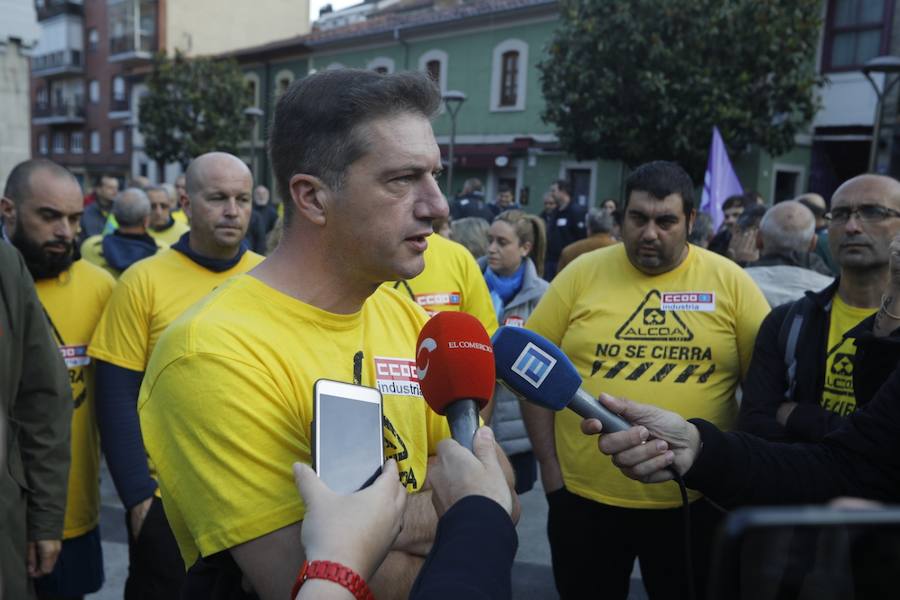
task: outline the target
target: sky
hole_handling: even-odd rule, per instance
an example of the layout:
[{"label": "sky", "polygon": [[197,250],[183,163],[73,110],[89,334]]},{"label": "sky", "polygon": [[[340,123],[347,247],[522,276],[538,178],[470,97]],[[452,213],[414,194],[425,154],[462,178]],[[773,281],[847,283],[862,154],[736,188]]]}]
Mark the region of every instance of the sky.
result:
[{"label": "sky", "polygon": [[310,0],[310,23],[314,22],[318,17],[320,8],[325,5],[330,3],[335,10],[358,4],[363,0]]}]

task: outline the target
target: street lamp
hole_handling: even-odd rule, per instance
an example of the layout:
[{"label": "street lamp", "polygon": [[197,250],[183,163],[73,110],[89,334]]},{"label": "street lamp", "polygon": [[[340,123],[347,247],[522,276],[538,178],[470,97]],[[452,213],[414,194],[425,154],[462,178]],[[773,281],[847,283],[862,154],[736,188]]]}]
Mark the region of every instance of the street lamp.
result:
[{"label": "street lamp", "polygon": [[[896,73],[900,73],[900,57],[890,56],[880,56],[867,61],[863,67],[862,72],[871,84],[877,96],[877,100],[873,130],[873,141],[870,153],[868,171],[875,172],[879,146],[884,99],[900,78],[896,78],[889,84],[889,76]],[[884,73],[884,90],[880,89],[873,78],[872,73]]]},{"label": "street lamp", "polygon": [[[264,116],[264,112],[259,108],[254,106],[243,109],[243,115],[252,123],[255,129],[257,121]],[[250,137],[251,151],[251,159],[254,166],[254,170],[258,170],[257,159],[257,144],[255,132],[252,128]],[[259,177],[259,173],[254,173],[254,178],[258,181]]]},{"label": "street lamp", "polygon": [[449,201],[452,201],[452,191],[454,160],[454,150],[456,130],[456,118],[461,106],[466,99],[465,93],[457,90],[454,90],[443,93],[442,98],[451,119],[451,132],[449,141],[448,160],[447,193]]}]

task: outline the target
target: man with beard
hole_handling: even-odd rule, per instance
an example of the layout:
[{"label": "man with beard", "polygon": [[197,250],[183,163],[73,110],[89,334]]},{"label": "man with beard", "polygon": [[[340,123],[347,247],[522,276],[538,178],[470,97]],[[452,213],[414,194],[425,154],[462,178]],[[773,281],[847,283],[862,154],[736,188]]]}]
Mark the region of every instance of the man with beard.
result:
[{"label": "man with beard", "polygon": [[19,249],[34,280],[37,293],[68,371],[74,406],[71,422],[71,460],[61,551],[52,572],[42,572],[35,584],[39,598],[78,598],[100,589],[104,578],[99,528],[99,479],[100,447],[94,408],[94,370],[86,351],[91,335],[114,285],[114,279],[102,269],[82,260],[74,261],[74,245],[83,208],[83,199],[78,181],[65,169],[47,160],[39,159],[18,164],[10,174],[2,203],[3,219],[13,244]]},{"label": "man with beard", "polygon": [[[621,244],[597,250],[573,262],[555,278],[525,326],[560,346],[578,369],[587,392],[656,399],[658,405],[692,417],[700,416],[726,429],[732,427],[738,408],[734,393],[749,364],[757,331],[769,305],[750,277],[731,261],[687,243],[687,237],[694,219],[694,185],[687,173],[674,163],[659,161],[641,165],[627,178]],[[643,579],[650,598],[687,598],[691,587],[685,570],[673,565],[672,548],[681,547],[684,533],[679,489],[673,486],[652,488],[630,481],[594,450],[594,441],[580,433],[580,419],[573,411],[554,412],[523,403],[523,413],[548,497],[548,530],[556,585],[563,599],[596,597],[596,580],[604,581],[604,598],[626,599],[635,555],[640,558]],[[690,492],[695,589],[703,591],[717,511]]]},{"label": "man with beard", "polygon": [[186,192],[184,208],[191,221],[191,229],[169,248],[137,263],[122,274],[91,341],[89,355],[98,360],[98,416],[104,453],[117,491],[127,511],[130,567],[125,592],[125,599],[177,598],[184,575],[184,567],[160,501],[156,480],[149,467],[137,414],[137,399],[146,366],[161,334],[181,313],[232,276],[245,272],[262,261],[262,257],[247,250],[243,242],[250,219],[252,176],[245,164],[232,154],[214,152],[200,156],[190,164],[186,174]]},{"label": "man with beard", "polygon": [[[857,343],[850,331],[878,310],[890,280],[890,247],[892,238],[900,232],[900,181],[881,175],[860,175],[842,184],[832,196],[831,212],[826,215],[828,224],[827,239],[840,270],[839,279],[822,291],[808,292],[801,299],[777,307],[762,323],[743,390],[739,429],[773,441],[818,442],[841,425],[860,405],[855,392],[854,371]],[[789,333],[795,326],[798,330],[790,351]]]}]

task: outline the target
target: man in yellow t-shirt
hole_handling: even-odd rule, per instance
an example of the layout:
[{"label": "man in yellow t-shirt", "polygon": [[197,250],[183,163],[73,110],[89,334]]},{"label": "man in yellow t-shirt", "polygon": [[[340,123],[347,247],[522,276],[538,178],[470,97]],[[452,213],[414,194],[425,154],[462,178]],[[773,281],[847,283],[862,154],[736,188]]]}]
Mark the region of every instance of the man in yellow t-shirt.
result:
[{"label": "man in yellow t-shirt", "polygon": [[52,572],[34,581],[39,598],[72,598],[95,592],[101,587],[104,578],[99,528],[100,496],[99,492],[100,448],[94,405],[94,370],[86,351],[91,335],[115,283],[114,278],[102,269],[82,260],[73,262],[75,240],[84,202],[78,182],[68,171],[48,161],[26,161],[15,168],[9,179],[20,182],[8,186],[11,204],[3,218],[12,242],[22,253],[35,282],[35,288],[68,371],[74,406],[71,423],[71,462],[69,472],[62,549]]},{"label": "man in yellow t-shirt", "polygon": [[[557,275],[525,326],[550,339],[570,357],[584,380],[583,388],[596,397],[602,392],[652,403],[688,417],[701,417],[729,429],[737,412],[736,389],[749,364],[757,329],[769,306],[752,280],[734,263],[686,242],[694,217],[692,180],[677,164],[659,161],[640,166],[627,179],[621,244],[583,254]],[[596,440],[580,433],[580,417],[569,411],[555,413],[525,404],[522,412],[535,450],[549,504],[548,527],[556,585],[562,598],[584,598],[596,595],[596,581],[603,581],[603,597],[626,599],[634,558],[640,557],[642,577],[650,598],[688,598],[688,582],[677,551],[684,546],[680,495],[677,486],[646,486],[624,477],[608,458],[595,452]],[[705,501],[691,503],[693,559],[698,591],[704,589],[716,513]]]},{"label": "man in yellow t-shirt", "polygon": [[[773,441],[818,442],[842,425],[845,417],[857,409],[853,375],[857,341],[848,333],[877,311],[890,280],[890,246],[892,238],[900,232],[900,182],[890,177],[878,175],[862,175],[846,181],[833,193],[828,220],[828,238],[832,255],[840,269],[839,279],[824,290],[807,293],[805,297],[778,307],[763,321],[743,390],[738,428]],[[796,322],[798,328],[793,340],[790,333]]]},{"label": "man in yellow t-shirt", "polygon": [[300,541],[304,507],[293,485],[291,463],[309,460],[313,382],[322,377],[374,387],[383,393],[385,454],[398,460],[402,482],[411,494],[406,506],[402,531],[369,585],[379,599],[405,598],[434,538],[437,521],[427,486],[428,460],[440,439],[450,436],[446,420],[432,412],[423,400],[415,374],[416,338],[428,315],[403,295],[382,282],[411,279],[422,271],[433,218],[446,217],[448,209],[436,181],[442,163],[429,120],[439,107],[440,94],[428,77],[414,72],[386,75],[354,70],[322,71],[294,83],[278,100],[269,145],[279,193],[285,200],[285,224],[281,243],[259,267],[227,284],[175,322],[163,335],[148,368],[140,399],[141,423],[150,457],[158,471],[163,500],[189,571],[188,584],[197,596],[214,585],[236,593],[243,577],[263,600],[286,598],[306,556]]},{"label": "man in yellow t-shirt", "polygon": [[146,368],[160,335],[183,312],[229,278],[248,271],[263,259],[245,248],[243,240],[250,218],[252,177],[246,165],[233,155],[211,152],[195,159],[188,168],[186,210],[192,219],[193,228],[173,246],[132,266],[122,275],[98,324],[88,350],[89,355],[97,360],[98,396],[98,416],[104,452],[111,475],[128,514],[130,558],[129,577],[126,583],[126,598],[177,598],[184,576],[184,567],[157,494],[157,485],[147,461],[137,413],[138,393]]},{"label": "man in yellow t-shirt", "polygon": [[409,296],[427,312],[432,315],[441,311],[464,312],[476,317],[491,336],[498,327],[497,319],[486,283],[474,258],[463,245],[436,235],[430,237],[428,247],[424,254],[425,270],[414,278],[386,284]]},{"label": "man in yellow t-shirt", "polygon": [[151,209],[150,214],[150,221],[147,233],[158,241],[162,246],[167,247],[177,242],[190,228],[185,222],[175,220],[172,214],[172,201],[166,188],[162,186],[152,186],[145,189],[150,202]]}]

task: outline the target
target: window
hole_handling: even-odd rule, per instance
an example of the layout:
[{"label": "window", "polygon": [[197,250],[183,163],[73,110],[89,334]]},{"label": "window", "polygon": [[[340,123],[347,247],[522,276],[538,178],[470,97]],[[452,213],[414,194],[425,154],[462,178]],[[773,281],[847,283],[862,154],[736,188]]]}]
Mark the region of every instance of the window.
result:
[{"label": "window", "polygon": [[275,79],[276,85],[276,97],[280,97],[289,87],[294,80],[294,75],[292,71],[287,70],[283,70],[278,72]]},{"label": "window", "polygon": [[500,106],[515,106],[517,102],[518,83],[518,72],[519,54],[516,50],[503,53],[501,61]]},{"label": "window", "polygon": [[419,70],[429,75],[430,78],[437,83],[442,93],[447,92],[447,68],[448,60],[447,53],[441,50],[434,49],[426,52],[419,57]]},{"label": "window", "polygon": [[71,133],[70,146],[70,151],[74,154],[82,154],[84,150],[83,147],[83,132],[78,131]]},{"label": "window", "polygon": [[425,71],[428,75],[432,81],[439,84],[441,75],[441,65],[440,61],[436,60],[430,60],[426,65]]},{"label": "window", "polygon": [[377,57],[367,64],[366,69],[372,71],[383,74],[389,74],[394,72],[395,68],[394,60],[386,57]]},{"label": "window", "polygon": [[66,150],[65,145],[65,134],[61,132],[57,132],[53,134],[53,153],[58,154],[65,153]]},{"label": "window", "polygon": [[92,52],[96,51],[99,45],[99,33],[96,28],[91,28],[88,32],[88,49]]},{"label": "window", "polygon": [[112,86],[113,102],[124,102],[126,98],[125,83],[124,78],[120,76],[115,76],[112,80]]},{"label": "window", "polygon": [[39,107],[47,107],[48,103],[48,91],[46,87],[41,87],[37,89],[36,96],[36,102]]},{"label": "window", "polygon": [[96,130],[92,130],[90,133],[90,150],[92,154],[99,154],[101,151],[101,138],[100,133]]},{"label": "window", "polygon": [[502,42],[493,49],[490,100],[490,110],[495,111],[519,111],[525,109],[525,96],[527,85],[528,45],[521,40],[511,39]]},{"label": "window", "polygon": [[113,149],[114,153],[119,154],[125,154],[125,131],[122,129],[115,129],[113,132]]},{"label": "window", "polygon": [[99,102],[100,98],[100,86],[99,81],[95,80],[91,80],[88,87],[89,91],[89,99],[91,103],[95,103]]},{"label": "window", "polygon": [[41,133],[38,137],[38,149],[40,154],[44,155],[48,155],[48,137],[46,133]]},{"label": "window", "polygon": [[892,17],[893,0],[830,0],[826,26],[823,62],[823,71],[858,70],[865,62],[879,55],[888,54],[889,30]]}]

